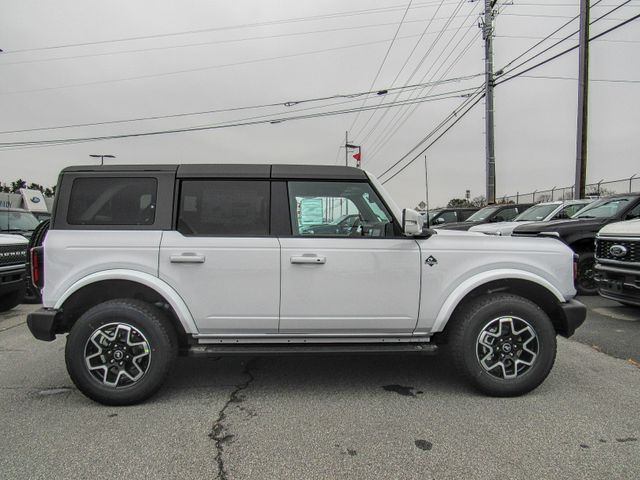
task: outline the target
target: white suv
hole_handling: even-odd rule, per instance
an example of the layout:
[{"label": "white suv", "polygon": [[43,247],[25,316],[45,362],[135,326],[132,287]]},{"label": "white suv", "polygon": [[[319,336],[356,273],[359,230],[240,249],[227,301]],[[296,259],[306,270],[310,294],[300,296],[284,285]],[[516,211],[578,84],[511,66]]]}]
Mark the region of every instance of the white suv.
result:
[{"label": "white suv", "polygon": [[[282,165],[141,165],[67,168],[60,175],[54,216],[43,246],[34,251],[34,266],[44,266],[43,309],[28,316],[28,324],[34,336],[45,341],[67,332],[66,362],[71,378],[84,394],[104,404],[130,404],[144,400],[160,388],[176,355],[260,354],[267,352],[400,352],[433,353],[441,346],[451,351],[457,368],[482,392],[499,396],[518,395],[532,390],[545,379],[554,363],[557,333],[569,337],[585,318],[586,308],[573,299],[573,252],[558,239],[491,237],[474,233],[422,230],[422,216],[410,209],[400,210],[375,178],[359,168]],[[346,215],[358,215],[348,228],[318,228]]]}]

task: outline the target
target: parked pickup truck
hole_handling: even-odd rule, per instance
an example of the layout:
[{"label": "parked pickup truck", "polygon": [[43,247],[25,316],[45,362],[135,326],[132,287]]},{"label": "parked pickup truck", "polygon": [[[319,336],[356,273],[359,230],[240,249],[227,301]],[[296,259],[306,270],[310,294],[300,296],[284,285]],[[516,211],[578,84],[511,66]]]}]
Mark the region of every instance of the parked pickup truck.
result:
[{"label": "parked pickup truck", "polygon": [[596,237],[595,256],[596,260],[595,271],[595,281],[598,287],[598,292],[601,296],[612,299],[624,304],[640,306],[640,219],[613,223],[601,228]]},{"label": "parked pickup truck", "polygon": [[[28,315],[28,325],[35,338],[49,341],[67,332],[65,356],[69,375],[80,391],[96,401],[117,406],[144,401],[161,387],[176,356],[313,352],[389,352],[434,353],[440,348],[448,350],[457,369],[480,391],[497,396],[521,395],[537,387],[550,372],[556,355],[556,335],[570,336],[584,320],[587,309],[573,298],[573,252],[556,238],[515,238],[423,229],[422,216],[412,209],[399,209],[377,179],[361,169],[345,167],[278,165],[132,165],[70,167],[60,172],[54,216],[43,246],[32,250],[32,264],[44,270],[35,276],[43,287],[43,308]],[[310,217],[328,224],[348,213],[359,215],[346,229],[303,229]]]},{"label": "parked pickup truck", "polygon": [[579,257],[577,268],[576,285],[578,293],[585,295],[597,295],[597,287],[594,276],[595,272],[594,242],[597,232],[606,225],[614,222],[634,219],[640,217],[640,193],[631,193],[615,195],[597,200],[583,208],[570,219],[545,222],[537,222],[516,227],[511,235],[526,237],[545,235],[557,237],[573,249]]},{"label": "parked pickup truck", "polygon": [[25,273],[25,267],[27,243],[26,238],[15,234],[0,234],[0,312],[4,312],[13,308],[22,302],[26,290]]}]

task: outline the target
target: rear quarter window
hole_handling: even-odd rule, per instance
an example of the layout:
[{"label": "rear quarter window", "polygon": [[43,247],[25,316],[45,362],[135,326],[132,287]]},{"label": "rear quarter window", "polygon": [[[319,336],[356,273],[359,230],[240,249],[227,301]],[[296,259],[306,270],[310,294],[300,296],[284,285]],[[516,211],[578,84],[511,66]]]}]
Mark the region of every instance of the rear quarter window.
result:
[{"label": "rear quarter window", "polygon": [[155,222],[157,193],[157,180],[153,178],[138,177],[134,178],[121,177],[107,178],[77,178],[73,181],[67,215],[67,224],[72,225],[93,225],[97,226],[112,225],[151,225]]}]

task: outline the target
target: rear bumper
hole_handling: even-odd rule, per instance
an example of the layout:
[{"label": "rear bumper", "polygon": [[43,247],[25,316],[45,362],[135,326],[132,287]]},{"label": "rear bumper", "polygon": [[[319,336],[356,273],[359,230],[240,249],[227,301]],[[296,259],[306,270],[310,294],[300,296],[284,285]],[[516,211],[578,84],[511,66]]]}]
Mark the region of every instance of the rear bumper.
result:
[{"label": "rear bumper", "polygon": [[42,308],[27,315],[27,325],[33,336],[37,339],[45,341],[51,341],[55,339],[56,332],[60,315],[59,310],[53,309]]},{"label": "rear bumper", "polygon": [[587,310],[585,305],[575,300],[570,300],[560,305],[560,314],[558,321],[557,329],[559,334],[567,338],[573,335],[578,327],[581,326],[586,318]]}]

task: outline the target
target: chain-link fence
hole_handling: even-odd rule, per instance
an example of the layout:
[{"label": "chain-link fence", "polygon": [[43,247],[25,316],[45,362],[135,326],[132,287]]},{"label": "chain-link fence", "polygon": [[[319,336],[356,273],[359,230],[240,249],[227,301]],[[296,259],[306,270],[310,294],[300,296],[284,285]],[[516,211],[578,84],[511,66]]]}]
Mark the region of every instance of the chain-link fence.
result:
[{"label": "chain-link fence", "polygon": [[[495,199],[500,203],[535,203],[560,200],[566,200],[573,199],[574,189],[573,185],[566,187],[554,187],[548,190],[538,190],[528,193],[517,193],[513,195],[498,197]],[[607,181],[602,180],[599,182],[586,185],[586,196],[591,197],[598,197],[621,193],[640,192],[640,174],[636,174],[626,179]]]}]

